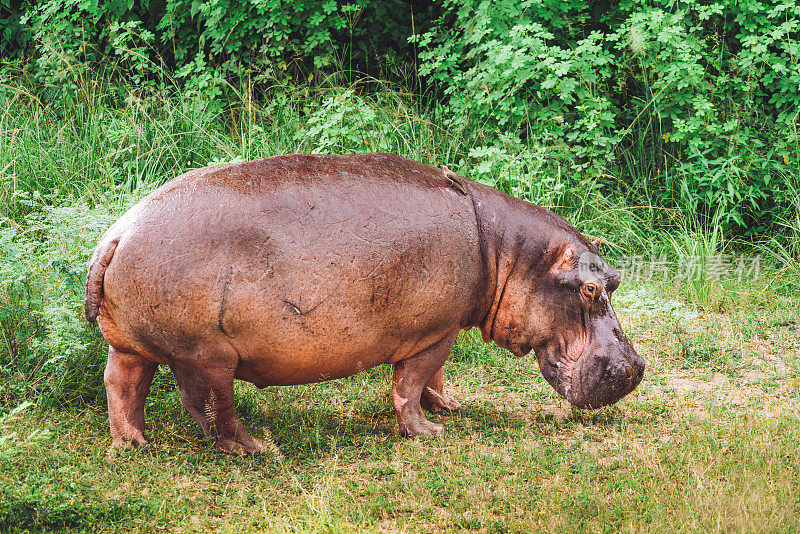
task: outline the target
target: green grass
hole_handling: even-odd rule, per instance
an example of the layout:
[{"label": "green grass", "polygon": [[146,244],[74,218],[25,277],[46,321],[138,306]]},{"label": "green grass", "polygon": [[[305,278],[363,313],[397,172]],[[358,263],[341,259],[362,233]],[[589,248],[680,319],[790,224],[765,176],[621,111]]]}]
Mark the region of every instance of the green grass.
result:
[{"label": "green grass", "polygon": [[[685,210],[656,208],[645,193],[632,199],[571,176],[564,164],[541,147],[484,147],[480,132],[441,129],[437,108],[421,109],[412,97],[388,86],[370,92],[362,86],[278,89],[269,95],[252,95],[242,88],[239,101],[223,105],[185,98],[179,93],[143,96],[98,83],[87,84],[87,93],[43,104],[26,84],[0,88],[0,531],[149,532],[375,531],[592,532],[645,531],[794,531],[799,529],[800,413],[800,310],[797,220],[784,220],[785,232],[755,247],[724,240],[713,223]],[[638,391],[614,406],[591,413],[570,409],[546,383],[532,358],[516,359],[469,331],[459,337],[445,371],[451,393],[464,405],[458,413],[431,417],[447,427],[442,440],[416,441],[399,438],[389,395],[390,369],[377,368],[347,379],[313,385],[262,389],[237,383],[238,411],[252,433],[275,443],[275,453],[243,458],[219,455],[181,406],[174,380],[166,369],[157,374],[146,408],[152,445],[129,453],[111,453],[102,372],[106,347],[98,331],[81,317],[85,263],[100,234],[132,203],[163,182],[190,168],[287,152],[355,152],[372,150],[394,152],[489,182],[561,212],[587,234],[606,237],[611,255],[705,256],[732,251],[764,254],[762,277],[754,281],[625,281],[614,297],[620,321],[649,366]],[[648,174],[631,159],[629,173]]]}]

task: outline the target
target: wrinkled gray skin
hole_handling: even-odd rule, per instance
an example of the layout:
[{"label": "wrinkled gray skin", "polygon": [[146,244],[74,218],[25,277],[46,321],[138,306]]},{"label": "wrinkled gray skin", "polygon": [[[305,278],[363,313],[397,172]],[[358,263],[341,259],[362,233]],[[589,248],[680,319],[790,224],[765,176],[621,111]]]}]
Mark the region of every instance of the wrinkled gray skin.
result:
[{"label": "wrinkled gray skin", "polygon": [[436,411],[457,409],[460,405],[445,393],[442,368],[459,330],[479,326],[486,341],[492,340],[520,357],[534,349],[546,380],[577,407],[598,407],[615,402],[639,385],[645,366],[622,331],[609,301],[620,276],[597,255],[597,248],[560,217],[547,210],[438,169],[390,154],[362,154],[347,156],[279,156],[246,163],[197,169],[172,180],[138,203],[105,233],[94,254],[87,279],[86,316],[97,321],[110,347],[105,379],[113,444],[124,448],[144,444],[144,401],[158,363],[169,365],[176,377],[183,404],[221,450],[238,454],[265,450],[263,442],[249,435],[233,410],[233,379],[247,380],[259,386],[299,384],[345,377],[383,363],[394,365],[393,399],[401,432],[411,436],[436,436],[443,428],[427,420],[420,408]]}]

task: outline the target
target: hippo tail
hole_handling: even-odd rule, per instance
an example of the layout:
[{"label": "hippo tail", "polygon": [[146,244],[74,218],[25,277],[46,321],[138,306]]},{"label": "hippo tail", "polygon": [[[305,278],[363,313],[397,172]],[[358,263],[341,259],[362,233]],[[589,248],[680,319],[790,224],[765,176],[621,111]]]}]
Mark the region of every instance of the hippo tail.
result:
[{"label": "hippo tail", "polygon": [[120,240],[116,239],[109,242],[101,243],[95,251],[89,265],[86,286],[84,306],[85,314],[86,319],[90,322],[96,322],[103,296],[103,287],[104,275],[107,268],[111,261],[118,244]]}]

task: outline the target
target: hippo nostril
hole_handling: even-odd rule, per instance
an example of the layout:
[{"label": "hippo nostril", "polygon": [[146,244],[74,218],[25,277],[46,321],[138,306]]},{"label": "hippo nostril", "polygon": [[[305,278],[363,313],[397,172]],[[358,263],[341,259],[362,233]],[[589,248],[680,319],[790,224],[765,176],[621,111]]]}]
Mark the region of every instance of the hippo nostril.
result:
[{"label": "hippo nostril", "polygon": [[633,372],[631,366],[627,365],[625,367],[625,372],[628,379],[632,378],[633,374]]}]

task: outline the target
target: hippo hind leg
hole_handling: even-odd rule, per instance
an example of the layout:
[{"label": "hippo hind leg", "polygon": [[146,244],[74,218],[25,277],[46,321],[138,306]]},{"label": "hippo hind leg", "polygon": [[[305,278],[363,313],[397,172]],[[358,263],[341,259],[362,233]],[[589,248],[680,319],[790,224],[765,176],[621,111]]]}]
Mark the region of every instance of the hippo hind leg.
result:
[{"label": "hippo hind leg", "polygon": [[110,429],[112,437],[112,448],[128,449],[146,444],[147,440],[144,435],[144,403],[150,388],[157,364],[135,353],[125,352],[110,347],[107,365],[104,374],[104,381],[107,393]]},{"label": "hippo hind leg", "polygon": [[442,425],[432,423],[425,418],[421,408],[421,400],[426,387],[437,373],[441,373],[442,366],[447,358],[455,338],[453,334],[435,344],[429,348],[415,355],[400,361],[394,364],[393,387],[392,392],[400,433],[410,437],[437,437],[444,431]]},{"label": "hippo hind leg", "polygon": [[247,454],[269,450],[264,441],[253,437],[248,433],[235,412],[234,405],[233,380],[238,357],[220,358],[217,354],[198,352],[187,358],[176,358],[172,368],[178,384],[183,405],[202,428],[205,434],[215,440],[218,449],[228,454]]},{"label": "hippo hind leg", "polygon": [[423,391],[421,398],[421,405],[426,410],[435,413],[440,413],[446,411],[456,411],[462,406],[444,391],[444,381],[443,368],[440,368],[428,382]]}]

